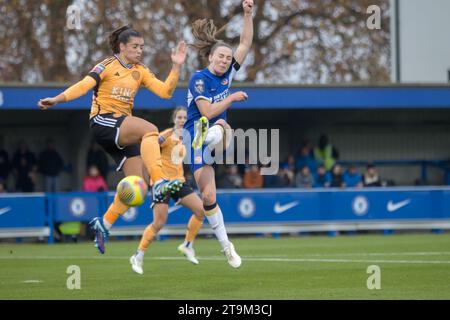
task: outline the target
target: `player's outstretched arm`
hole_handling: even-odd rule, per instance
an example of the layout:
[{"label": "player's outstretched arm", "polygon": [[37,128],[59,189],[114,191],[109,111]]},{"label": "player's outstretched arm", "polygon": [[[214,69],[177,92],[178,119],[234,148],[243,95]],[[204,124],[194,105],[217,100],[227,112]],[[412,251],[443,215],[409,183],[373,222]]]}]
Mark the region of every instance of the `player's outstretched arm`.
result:
[{"label": "player's outstretched arm", "polygon": [[166,80],[164,82],[158,79],[151,72],[145,73],[143,80],[143,84],[146,88],[154,93],[160,97],[164,99],[170,99],[177,85],[182,66],[185,62],[187,51],[187,45],[184,41],[180,41],[176,49],[172,50],[171,58],[173,63],[172,69]]},{"label": "player's outstretched arm", "polygon": [[244,61],[251,48],[253,37],[253,7],[254,5],[253,0],[244,0],[242,6],[243,4],[244,16],[244,23],[242,32],[240,38],[240,42],[238,47],[234,55],[235,60],[241,65]]},{"label": "player's outstretched arm", "polygon": [[243,91],[239,91],[230,95],[226,98],[220,102],[212,103],[205,99],[199,99],[195,101],[201,114],[209,119],[211,119],[219,115],[231,106],[232,103],[235,102],[244,101],[248,99],[248,95]]},{"label": "player's outstretched arm", "polygon": [[70,101],[78,98],[86,94],[90,90],[96,86],[96,82],[91,76],[87,76],[83,79],[70,87],[60,94],[54,97],[49,97],[42,99],[38,100],[38,107],[43,110],[47,109],[56,105],[60,103]]}]

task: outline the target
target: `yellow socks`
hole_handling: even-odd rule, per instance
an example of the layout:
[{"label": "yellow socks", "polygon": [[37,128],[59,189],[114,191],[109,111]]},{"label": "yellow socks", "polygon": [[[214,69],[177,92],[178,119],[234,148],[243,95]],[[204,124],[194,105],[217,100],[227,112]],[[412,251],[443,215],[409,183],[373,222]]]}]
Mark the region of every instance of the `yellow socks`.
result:
[{"label": "yellow socks", "polygon": [[159,136],[158,132],[152,132],[147,134],[142,138],[140,150],[142,159],[153,182],[154,183],[162,178],[162,165],[160,147],[158,140]]},{"label": "yellow socks", "polygon": [[203,220],[199,220],[195,215],[192,215],[189,221],[187,230],[185,238],[185,241],[190,243],[194,240],[203,224]]},{"label": "yellow socks", "polygon": [[153,240],[157,233],[152,224],[148,225],[150,226],[147,226],[142,236],[138,249],[143,252],[145,252],[150,244]]},{"label": "yellow socks", "polygon": [[129,207],[122,203],[119,198],[117,194],[116,194],[113,202],[109,207],[103,217],[103,222],[108,231],[118,218],[121,215],[126,212],[129,208]]}]

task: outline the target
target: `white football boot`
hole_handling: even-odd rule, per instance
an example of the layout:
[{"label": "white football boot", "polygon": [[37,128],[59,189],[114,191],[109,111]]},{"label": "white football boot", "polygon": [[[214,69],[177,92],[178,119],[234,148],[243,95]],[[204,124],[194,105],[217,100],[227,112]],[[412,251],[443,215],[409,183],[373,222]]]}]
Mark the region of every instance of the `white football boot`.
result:
[{"label": "white football boot", "polygon": [[200,264],[199,263],[198,259],[195,256],[195,252],[193,248],[186,247],[184,244],[180,244],[182,245],[178,246],[178,251],[180,251],[187,259],[187,260],[196,265]]},{"label": "white football boot", "polygon": [[144,273],[143,270],[143,260],[137,259],[136,255],[134,255],[130,257],[130,262],[132,266],[132,270],[137,273],[142,275]]},{"label": "white football boot", "polygon": [[241,258],[237,253],[235,250],[234,245],[230,242],[229,241],[229,245],[222,250],[222,251],[226,257],[230,266],[234,268],[238,268],[240,267],[242,262]]}]

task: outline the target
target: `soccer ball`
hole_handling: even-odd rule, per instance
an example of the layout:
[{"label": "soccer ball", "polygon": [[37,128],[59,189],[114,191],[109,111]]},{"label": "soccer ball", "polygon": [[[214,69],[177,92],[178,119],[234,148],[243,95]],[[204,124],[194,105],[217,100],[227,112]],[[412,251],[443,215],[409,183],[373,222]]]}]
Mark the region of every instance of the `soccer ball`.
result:
[{"label": "soccer ball", "polygon": [[138,206],[144,203],[145,199],[148,189],[147,185],[141,177],[137,176],[127,176],[120,181],[117,187],[117,193],[119,198],[121,202],[128,206],[132,207],[134,206]]}]

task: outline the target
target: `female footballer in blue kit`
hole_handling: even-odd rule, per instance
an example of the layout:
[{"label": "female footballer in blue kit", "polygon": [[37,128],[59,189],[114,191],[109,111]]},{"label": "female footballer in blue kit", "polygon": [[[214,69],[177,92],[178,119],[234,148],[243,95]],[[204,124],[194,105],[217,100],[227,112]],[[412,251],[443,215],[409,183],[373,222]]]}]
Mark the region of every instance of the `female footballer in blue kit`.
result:
[{"label": "female footballer in blue kit", "polygon": [[[227,141],[225,133],[231,128],[226,121],[227,110],[233,102],[245,101],[248,97],[246,93],[241,91],[229,95],[229,88],[236,73],[245,59],[251,47],[253,36],[253,0],[245,0],[242,4],[244,12],[243,29],[240,38],[240,43],[234,53],[231,46],[215,38],[217,32],[212,20],[203,19],[195,21],[193,25],[193,34],[195,39],[193,47],[197,49],[201,56],[208,59],[209,63],[208,67],[193,74],[189,82],[187,119],[184,128],[190,137],[194,137],[191,145],[186,146],[190,151],[190,165],[201,194],[206,217],[220,243],[229,264],[235,269],[241,266],[241,258],[236,252],[233,244],[229,241],[224,223],[223,215],[216,201],[215,171],[211,164],[202,157],[205,148],[223,143],[226,149]],[[192,140],[188,138],[184,142]]]}]

